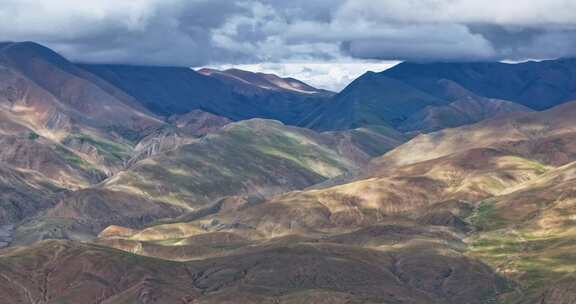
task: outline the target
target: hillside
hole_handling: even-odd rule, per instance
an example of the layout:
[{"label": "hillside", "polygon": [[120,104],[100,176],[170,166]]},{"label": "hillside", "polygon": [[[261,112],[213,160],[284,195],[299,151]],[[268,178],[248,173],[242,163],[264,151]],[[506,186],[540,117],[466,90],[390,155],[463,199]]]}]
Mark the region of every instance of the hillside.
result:
[{"label": "hillside", "polygon": [[107,174],[119,169],[131,151],[131,146],[144,134],[164,125],[163,121],[141,108],[132,98],[108,83],[80,69],[49,49],[34,43],[7,43],[0,51],[0,105],[5,117],[16,123],[29,129],[29,134],[40,138],[38,142],[47,141],[67,147],[62,150],[75,152],[67,158],[73,158]]},{"label": "hillside", "polygon": [[[282,242],[266,244],[245,250],[230,256],[189,262],[176,262],[138,256],[95,245],[57,241],[44,241],[27,248],[17,248],[0,252],[0,266],[2,270],[0,292],[5,300],[12,302],[25,301],[51,303],[90,301],[97,298],[104,303],[140,302],[183,303],[229,303],[233,302],[266,303],[277,301],[284,303],[378,303],[401,300],[413,303],[429,303],[435,301],[446,303],[460,303],[463,299],[473,304],[493,299],[502,288],[499,278],[484,265],[447,248],[444,254],[433,250],[425,252],[412,245],[393,253],[353,245],[348,240],[351,236],[344,235],[317,243],[304,241],[288,244]],[[374,232],[359,232],[357,235]],[[425,264],[422,257],[428,257]]]},{"label": "hillside", "polygon": [[[137,163],[129,170],[120,173],[105,183],[106,187],[143,192],[152,197],[164,197],[178,204],[204,205],[219,197],[230,195],[269,195],[277,192],[302,188],[345,173],[357,168],[357,164],[341,155],[331,147],[329,142],[309,130],[287,127],[278,122],[255,119],[231,124],[218,131],[189,144]],[[161,189],[157,188],[158,184],[167,184]]]},{"label": "hillside", "polygon": [[570,102],[543,112],[531,113],[517,113],[510,116],[487,120],[478,124],[452,129],[448,129],[428,134],[419,135],[406,144],[374,161],[382,167],[386,167],[409,164],[445,156],[465,150],[481,147],[496,147],[510,151],[547,164],[558,165],[563,165],[574,159],[575,152],[572,138],[576,135],[572,121],[576,111],[576,103]]},{"label": "hillside", "polygon": [[[506,193],[483,202],[475,221],[481,232],[470,239],[472,254],[487,261],[502,273],[506,273],[520,283],[523,301],[546,303],[570,303],[576,296],[573,288],[575,280],[573,273],[574,258],[571,253],[574,249],[573,241],[574,235],[573,221],[574,211],[574,162],[550,171],[540,177],[513,188]],[[512,294],[510,298],[511,303],[523,303],[517,300],[519,294]]]},{"label": "hillside", "polygon": [[[403,142],[403,136],[369,130],[354,130],[350,132],[321,134],[310,130],[288,126],[276,121],[258,119],[229,123],[214,116],[197,112],[194,119],[190,116],[178,118],[173,128],[161,131],[144,139],[135,149],[134,157],[125,169],[96,185],[61,195],[51,209],[25,221],[15,230],[15,243],[26,244],[43,238],[90,239],[109,225],[122,225],[134,228],[142,227],[158,220],[198,213],[202,214],[217,211],[225,199],[259,201],[271,195],[304,188],[344,175],[353,175],[374,156],[393,148]],[[199,130],[206,131],[207,126],[212,127],[214,122],[224,123],[205,135],[198,135]]]}]

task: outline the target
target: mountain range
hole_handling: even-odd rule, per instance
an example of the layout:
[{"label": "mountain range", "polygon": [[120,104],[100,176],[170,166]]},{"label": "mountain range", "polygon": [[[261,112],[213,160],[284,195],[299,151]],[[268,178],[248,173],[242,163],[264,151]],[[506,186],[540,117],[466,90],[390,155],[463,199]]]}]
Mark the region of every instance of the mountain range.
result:
[{"label": "mountain range", "polygon": [[232,69],[225,70],[73,63],[46,47],[33,42],[0,43],[0,303],[433,303],[567,304],[576,302],[574,241],[576,141],[576,61],[568,59],[521,63],[404,63],[380,73],[367,72],[339,93],[318,89],[296,79]]},{"label": "mountain range", "polygon": [[[385,125],[407,131],[430,131],[480,121],[483,117],[481,113],[495,114],[516,111],[527,108],[533,110],[544,110],[575,99],[576,59],[562,59],[547,61],[515,64],[499,63],[403,63],[380,73],[368,72],[353,82],[335,97],[332,103],[326,105],[307,121],[309,127],[322,130],[330,130],[371,125]],[[420,126],[411,123],[417,120],[425,120],[424,125]],[[346,112],[343,116],[339,111]],[[473,109],[473,114],[468,112]]]}]

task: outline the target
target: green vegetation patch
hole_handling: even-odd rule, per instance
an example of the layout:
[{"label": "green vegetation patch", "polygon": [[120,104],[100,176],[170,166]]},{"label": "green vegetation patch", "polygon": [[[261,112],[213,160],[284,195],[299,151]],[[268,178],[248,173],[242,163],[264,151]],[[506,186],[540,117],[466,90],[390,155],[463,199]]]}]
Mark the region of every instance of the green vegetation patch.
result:
[{"label": "green vegetation patch", "polygon": [[572,253],[576,245],[568,238],[556,236],[537,236],[530,233],[509,228],[490,232],[476,236],[470,242],[469,253],[473,256],[479,258],[501,273],[515,280],[519,285],[506,303],[532,303],[548,288],[561,279],[576,272],[576,254]]},{"label": "green vegetation patch", "polygon": [[84,160],[77,155],[66,148],[62,146],[58,145],[56,145],[54,150],[57,153],[69,164],[75,167],[80,168],[87,171],[93,170],[97,170],[94,166]]},{"label": "green vegetation patch", "polygon": [[36,140],[40,137],[36,132],[30,132],[28,136],[28,139],[31,140],[35,141]]},{"label": "green vegetation patch", "polygon": [[482,201],[472,214],[468,219],[472,225],[476,228],[477,231],[487,231],[497,229],[502,227],[507,224],[506,220],[502,219],[498,215],[497,209],[494,203],[489,201]]},{"label": "green vegetation patch", "polygon": [[113,160],[123,160],[127,158],[130,154],[130,148],[125,145],[103,139],[97,139],[92,137],[85,134],[76,134],[71,137],[71,139],[75,139],[80,141],[82,143],[86,143],[96,148],[101,155],[108,159]]}]

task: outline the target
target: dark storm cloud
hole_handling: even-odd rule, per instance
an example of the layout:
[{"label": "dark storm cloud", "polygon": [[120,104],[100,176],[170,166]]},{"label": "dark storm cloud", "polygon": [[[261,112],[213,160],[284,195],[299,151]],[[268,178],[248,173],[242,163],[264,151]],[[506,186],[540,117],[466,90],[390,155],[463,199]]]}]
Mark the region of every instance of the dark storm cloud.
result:
[{"label": "dark storm cloud", "polygon": [[0,0],[0,40],[34,40],[52,47],[77,61],[186,65],[202,65],[210,63],[255,63],[265,61],[304,60],[336,60],[347,57],[404,60],[489,60],[566,57],[576,55],[576,0],[533,0],[513,1],[491,0],[305,0],[282,1],[278,0],[47,0]]}]

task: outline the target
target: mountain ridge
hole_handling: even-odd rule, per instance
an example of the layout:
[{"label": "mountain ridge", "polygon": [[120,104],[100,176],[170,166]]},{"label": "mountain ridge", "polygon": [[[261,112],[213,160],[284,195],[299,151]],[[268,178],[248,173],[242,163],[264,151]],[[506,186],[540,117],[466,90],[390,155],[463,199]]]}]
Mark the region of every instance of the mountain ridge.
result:
[{"label": "mountain ridge", "polygon": [[[576,77],[576,59],[564,59],[513,64],[503,63],[419,63],[404,62],[380,73],[368,72],[358,78],[334,97],[334,102],[326,105],[305,122],[307,126],[323,130],[335,129],[334,130],[373,124],[382,124],[392,127],[396,127],[413,115],[427,107],[446,106],[455,101],[454,94],[447,90],[444,82],[448,81],[456,84],[478,97],[489,99],[497,99],[518,104],[539,111],[573,100],[576,96],[576,88],[573,81]],[[338,115],[339,109],[353,113],[353,116],[343,120]],[[455,120],[459,115],[454,113],[450,119]]]}]

